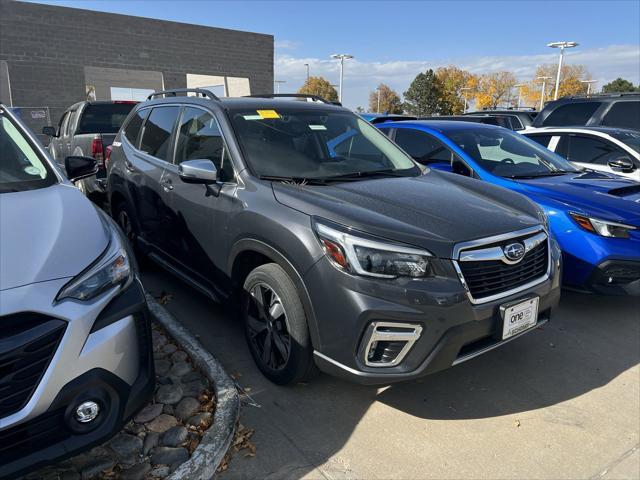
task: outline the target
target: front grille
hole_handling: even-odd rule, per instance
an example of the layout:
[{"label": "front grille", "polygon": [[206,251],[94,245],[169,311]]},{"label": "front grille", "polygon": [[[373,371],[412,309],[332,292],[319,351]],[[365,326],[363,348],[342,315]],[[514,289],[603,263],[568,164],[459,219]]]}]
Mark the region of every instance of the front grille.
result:
[{"label": "front grille", "polygon": [[[510,265],[500,260],[470,261],[460,261],[459,267],[472,297],[477,300],[501,294],[518,288],[544,276],[548,269],[548,241],[546,240],[527,252],[520,262]],[[523,238],[515,238],[503,242],[498,246],[503,246]]]},{"label": "front grille", "polygon": [[0,418],[13,414],[23,408],[29,401],[51,361],[66,328],[66,322],[35,313],[25,312],[0,317]]}]

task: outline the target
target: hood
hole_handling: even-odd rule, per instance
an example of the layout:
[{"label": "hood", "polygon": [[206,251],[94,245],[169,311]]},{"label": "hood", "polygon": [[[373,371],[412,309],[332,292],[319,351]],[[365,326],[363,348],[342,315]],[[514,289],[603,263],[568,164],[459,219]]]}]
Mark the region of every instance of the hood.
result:
[{"label": "hood", "polygon": [[35,190],[21,192],[0,194],[0,291],[33,283],[74,276],[81,272],[103,252],[108,244],[109,238],[96,209],[78,189],[69,185],[58,184],[51,187]]},{"label": "hood", "polygon": [[543,203],[548,199],[558,202],[567,210],[572,210],[614,221],[640,226],[640,183],[615,175],[602,172],[588,171],[552,177],[544,177],[537,179],[518,180],[518,183],[524,186],[527,192]]},{"label": "hood", "polygon": [[492,236],[533,226],[539,224],[536,207],[522,195],[482,182],[457,175],[438,172],[432,170],[419,177],[373,179],[325,186],[301,186],[273,183],[274,196],[282,204],[312,216],[321,217],[384,238],[424,248],[440,257],[450,258],[454,245],[460,242]]}]

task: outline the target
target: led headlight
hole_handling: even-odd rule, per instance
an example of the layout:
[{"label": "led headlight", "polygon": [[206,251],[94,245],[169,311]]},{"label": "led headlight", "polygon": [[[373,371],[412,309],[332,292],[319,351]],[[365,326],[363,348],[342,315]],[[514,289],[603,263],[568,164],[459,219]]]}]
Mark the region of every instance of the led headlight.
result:
[{"label": "led headlight", "polygon": [[85,271],[80,274],[63,287],[56,297],[56,302],[68,298],[83,301],[89,300],[115,287],[126,288],[131,282],[134,276],[129,255],[121,242],[119,235],[112,227],[110,242],[104,253]]},{"label": "led headlight", "polygon": [[586,230],[604,237],[621,238],[629,238],[630,231],[638,229],[637,227],[595,218],[572,212],[569,213],[579,226]]},{"label": "led headlight", "polygon": [[418,278],[432,276],[434,257],[427,251],[354,235],[345,231],[320,223],[316,223],[315,228],[319,239],[328,257],[336,267],[349,273],[367,276],[385,278],[407,277]]}]

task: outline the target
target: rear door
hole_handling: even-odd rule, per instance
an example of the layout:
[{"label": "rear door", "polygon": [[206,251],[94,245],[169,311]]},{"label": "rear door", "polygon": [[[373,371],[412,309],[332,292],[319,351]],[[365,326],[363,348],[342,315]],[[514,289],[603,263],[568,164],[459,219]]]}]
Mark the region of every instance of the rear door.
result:
[{"label": "rear door", "polygon": [[635,178],[635,173],[627,174],[613,171],[609,165],[610,162],[619,158],[628,156],[627,152],[605,138],[583,134],[563,134],[556,148],[556,153],[560,154],[577,166]]}]

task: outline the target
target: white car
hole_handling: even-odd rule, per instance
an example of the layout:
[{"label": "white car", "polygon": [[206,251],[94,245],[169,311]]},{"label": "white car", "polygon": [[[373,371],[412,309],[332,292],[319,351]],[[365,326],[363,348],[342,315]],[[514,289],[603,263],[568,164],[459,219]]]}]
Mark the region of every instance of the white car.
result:
[{"label": "white car", "polygon": [[521,133],[567,159],[577,166],[617,174],[640,181],[640,131],[610,127],[545,127],[528,129]]}]

